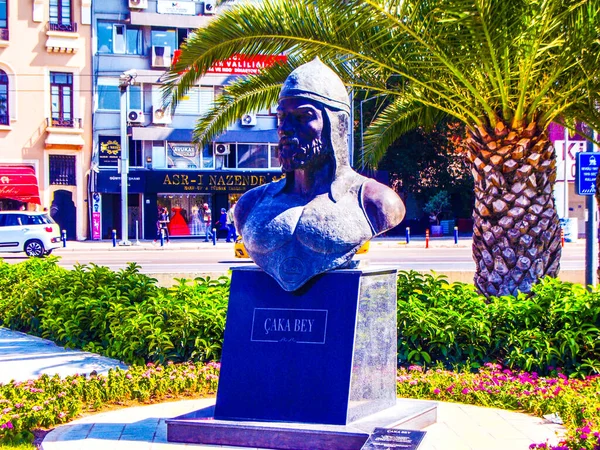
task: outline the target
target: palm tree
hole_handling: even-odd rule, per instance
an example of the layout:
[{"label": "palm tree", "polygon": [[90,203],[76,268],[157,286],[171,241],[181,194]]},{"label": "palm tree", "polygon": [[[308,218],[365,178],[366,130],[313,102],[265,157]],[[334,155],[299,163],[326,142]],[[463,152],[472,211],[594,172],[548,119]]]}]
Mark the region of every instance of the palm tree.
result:
[{"label": "palm tree", "polygon": [[199,120],[194,134],[202,144],[218,134],[243,113],[260,110],[275,103],[281,84],[292,67],[318,56],[335,70],[352,90],[382,96],[387,103],[365,133],[365,153],[368,164],[375,165],[399,136],[419,125],[431,126],[446,116],[466,124],[466,145],[475,185],[473,253],[476,264],[475,285],[486,296],[528,292],[534,282],[544,275],[557,276],[561,255],[560,230],[552,192],[556,175],[555,154],[546,131],[552,120],[571,126],[575,120],[585,121],[597,130],[600,120],[597,110],[600,64],[599,21],[600,0],[266,0],[261,3],[243,3],[228,10],[188,40],[179,61],[166,78],[166,92],[176,103],[216,61],[238,54],[286,54],[289,61],[229,86],[210,113]]}]

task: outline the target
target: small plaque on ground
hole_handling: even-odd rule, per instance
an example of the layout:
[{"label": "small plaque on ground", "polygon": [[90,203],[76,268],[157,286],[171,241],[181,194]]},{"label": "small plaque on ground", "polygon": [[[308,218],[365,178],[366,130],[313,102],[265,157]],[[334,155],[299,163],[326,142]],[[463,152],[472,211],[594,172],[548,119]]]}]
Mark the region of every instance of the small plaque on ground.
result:
[{"label": "small plaque on ground", "polygon": [[421,431],[407,430],[388,428],[375,428],[373,432],[360,450],[402,449],[411,450],[417,450],[425,435],[425,432]]}]

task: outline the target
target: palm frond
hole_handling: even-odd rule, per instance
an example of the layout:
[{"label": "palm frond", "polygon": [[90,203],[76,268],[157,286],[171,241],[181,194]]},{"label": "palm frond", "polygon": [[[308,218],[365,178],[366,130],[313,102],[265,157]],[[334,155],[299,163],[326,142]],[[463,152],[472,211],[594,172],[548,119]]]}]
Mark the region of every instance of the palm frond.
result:
[{"label": "palm frond", "polygon": [[447,113],[436,108],[424,106],[415,101],[405,101],[397,99],[379,113],[374,122],[371,123],[364,135],[364,146],[361,152],[360,162],[362,166],[374,167],[383,157],[388,148],[396,141],[398,137],[420,126],[427,128],[432,127],[449,115]]}]

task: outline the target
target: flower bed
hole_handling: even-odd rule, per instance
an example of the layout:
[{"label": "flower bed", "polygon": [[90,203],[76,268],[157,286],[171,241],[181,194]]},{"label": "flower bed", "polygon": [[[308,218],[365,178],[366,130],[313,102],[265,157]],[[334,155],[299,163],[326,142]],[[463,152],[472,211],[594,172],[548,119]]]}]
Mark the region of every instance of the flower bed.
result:
[{"label": "flower bed", "polygon": [[584,379],[569,378],[558,370],[552,369],[555,376],[541,377],[535,372],[516,372],[488,362],[484,367],[474,373],[469,371],[455,372],[439,368],[425,370],[420,366],[411,366],[407,369],[399,369],[397,381],[397,392],[399,397],[437,400],[463,403],[525,412],[539,417],[549,414],[557,414],[563,422],[567,430],[567,435],[558,446],[545,443],[532,443],[530,449],[575,450],[600,450],[600,376],[589,376]]},{"label": "flower bed", "polygon": [[150,363],[146,366],[136,366],[127,371],[118,369],[110,370],[107,376],[89,376],[81,375],[69,376],[63,379],[56,376],[51,377],[44,375],[37,379],[24,382],[16,382],[0,385],[0,443],[10,443],[27,442],[33,439],[32,429],[46,428],[70,421],[84,413],[97,411],[104,407],[114,405],[126,406],[132,402],[153,403],[172,398],[191,396],[206,396],[216,392],[220,364],[216,363],[201,364],[197,363],[170,364],[163,366]]}]

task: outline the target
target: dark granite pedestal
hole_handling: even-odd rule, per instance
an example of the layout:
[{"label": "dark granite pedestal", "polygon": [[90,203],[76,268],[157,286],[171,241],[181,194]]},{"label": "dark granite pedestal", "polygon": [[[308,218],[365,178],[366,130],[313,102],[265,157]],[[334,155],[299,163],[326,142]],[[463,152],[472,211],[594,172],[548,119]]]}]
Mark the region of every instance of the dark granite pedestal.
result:
[{"label": "dark granite pedestal", "polygon": [[245,446],[279,449],[360,449],[374,428],[400,426],[415,429],[417,423],[426,426],[435,422],[435,407],[430,403],[396,403],[396,360],[397,356],[396,327],[396,270],[350,269],[337,270],[317,276],[297,291],[285,292],[269,275],[257,268],[234,268],[232,277],[216,405],[212,408],[167,421],[168,441]]},{"label": "dark granite pedestal", "polygon": [[396,406],[389,408],[346,425],[327,425],[281,422],[228,421],[214,419],[214,406],[172,419],[167,420],[167,441],[174,442],[249,447],[265,449],[304,450],[360,450],[375,428],[398,428],[414,430],[420,430],[436,422],[437,416],[437,403],[398,398]]}]

